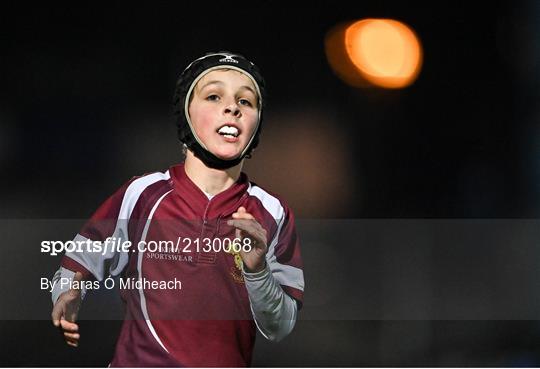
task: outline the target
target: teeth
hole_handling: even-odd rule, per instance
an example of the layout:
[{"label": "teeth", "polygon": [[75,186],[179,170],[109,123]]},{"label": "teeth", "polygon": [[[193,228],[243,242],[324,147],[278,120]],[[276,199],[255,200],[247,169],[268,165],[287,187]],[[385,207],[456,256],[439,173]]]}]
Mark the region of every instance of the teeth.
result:
[{"label": "teeth", "polygon": [[226,126],[221,127],[218,131],[219,134],[232,136],[237,137],[238,135],[238,129],[235,127],[224,125]]}]

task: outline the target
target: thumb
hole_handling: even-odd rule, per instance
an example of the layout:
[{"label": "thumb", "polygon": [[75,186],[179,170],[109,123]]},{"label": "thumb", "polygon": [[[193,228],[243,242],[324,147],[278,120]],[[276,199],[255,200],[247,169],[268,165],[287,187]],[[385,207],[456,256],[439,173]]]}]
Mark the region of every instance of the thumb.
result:
[{"label": "thumb", "polygon": [[73,278],[73,281],[79,282],[83,280],[83,274],[80,272],[76,272]]}]

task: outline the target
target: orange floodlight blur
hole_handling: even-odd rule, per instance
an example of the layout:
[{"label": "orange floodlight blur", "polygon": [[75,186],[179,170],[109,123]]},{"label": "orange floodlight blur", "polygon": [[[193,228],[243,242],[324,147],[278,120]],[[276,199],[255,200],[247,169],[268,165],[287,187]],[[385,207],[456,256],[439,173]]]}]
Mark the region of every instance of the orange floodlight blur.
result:
[{"label": "orange floodlight blur", "polygon": [[352,23],[341,24],[335,27],[327,34],[325,41],[325,49],[329,63],[339,77],[351,85],[361,87],[372,85],[387,88],[403,88],[414,82],[421,68],[422,60],[422,51],[420,43],[414,32],[403,23],[388,19],[365,19]]}]

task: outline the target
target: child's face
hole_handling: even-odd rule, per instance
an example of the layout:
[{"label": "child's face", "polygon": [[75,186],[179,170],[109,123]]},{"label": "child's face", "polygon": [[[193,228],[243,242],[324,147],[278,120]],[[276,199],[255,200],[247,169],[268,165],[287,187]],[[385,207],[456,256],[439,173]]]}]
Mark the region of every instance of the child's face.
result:
[{"label": "child's face", "polygon": [[192,100],[189,106],[189,113],[192,125],[198,137],[206,146],[208,150],[221,159],[229,160],[238,157],[249,142],[257,126],[258,118],[258,98],[254,84],[248,76],[236,70],[218,70],[207,73],[198,81],[192,94]]}]

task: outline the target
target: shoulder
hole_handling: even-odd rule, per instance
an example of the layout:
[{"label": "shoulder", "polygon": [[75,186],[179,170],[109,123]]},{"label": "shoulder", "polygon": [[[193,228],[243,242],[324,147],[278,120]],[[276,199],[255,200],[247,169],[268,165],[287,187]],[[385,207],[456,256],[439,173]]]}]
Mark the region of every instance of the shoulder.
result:
[{"label": "shoulder", "polygon": [[291,210],[286,202],[283,197],[274,192],[269,190],[266,188],[261,186],[254,182],[249,182],[248,190],[247,190],[249,197],[260,204],[267,212],[271,214],[273,218],[277,220],[282,219],[290,214]]},{"label": "shoulder", "polygon": [[169,169],[162,171],[147,172],[140,175],[136,175],[130,178],[127,182],[128,186],[134,183],[141,184],[146,183],[150,183],[165,180],[169,180],[171,177]]},{"label": "shoulder", "polygon": [[159,190],[170,186],[170,177],[169,170],[162,171],[150,172],[134,176],[123,183],[123,185],[111,196],[124,205],[128,204],[132,206],[144,195],[150,192],[161,191]]},{"label": "shoulder", "polygon": [[170,177],[167,170],[164,172],[158,172],[146,173],[138,176],[134,176],[125,182],[111,195],[106,199],[92,215],[92,220],[111,219],[129,219],[131,216],[137,204],[147,204],[154,200],[154,198],[168,191],[171,186],[169,182]]},{"label": "shoulder", "polygon": [[168,169],[164,171],[148,172],[140,175],[136,175],[127,180],[119,190],[126,193],[135,193],[143,191],[150,186],[156,183],[163,183],[169,181],[171,177]]}]

